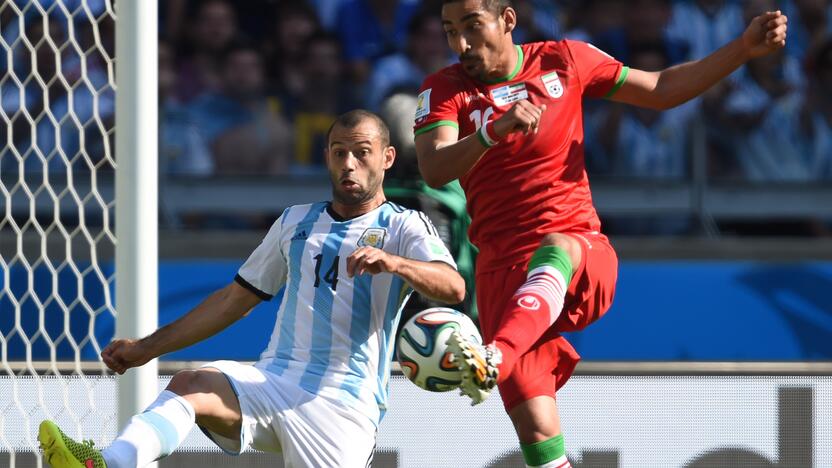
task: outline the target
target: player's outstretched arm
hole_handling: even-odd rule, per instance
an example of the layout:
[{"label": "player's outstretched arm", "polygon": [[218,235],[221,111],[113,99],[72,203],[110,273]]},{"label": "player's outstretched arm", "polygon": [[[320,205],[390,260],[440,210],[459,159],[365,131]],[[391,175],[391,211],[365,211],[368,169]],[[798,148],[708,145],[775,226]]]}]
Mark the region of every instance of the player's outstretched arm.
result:
[{"label": "player's outstretched arm", "polygon": [[702,59],[677,65],[658,72],[648,72],[631,69],[623,86],[613,95],[612,100],[660,110],[672,108],[698,96],[722,79],[750,60],[780,50],[785,46],[788,18],[779,11],[767,12],[753,19],[742,36]]},{"label": "player's outstretched arm", "polygon": [[406,281],[417,291],[421,294],[435,300],[450,304],[455,304],[463,301],[465,296],[465,285],[464,280],[458,272],[448,264],[439,261],[425,262],[394,255],[373,247],[362,247],[355,250],[347,259],[347,272],[350,277],[362,274],[375,274],[386,272],[397,275]]},{"label": "player's outstretched arm", "polygon": [[207,297],[202,303],[183,316],[142,339],[117,339],[110,343],[101,353],[104,363],[115,372],[122,374],[129,368],[140,366],[159,356],[188,346],[203,340],[223,330],[249,312],[261,300],[256,295],[236,283],[232,283]]}]

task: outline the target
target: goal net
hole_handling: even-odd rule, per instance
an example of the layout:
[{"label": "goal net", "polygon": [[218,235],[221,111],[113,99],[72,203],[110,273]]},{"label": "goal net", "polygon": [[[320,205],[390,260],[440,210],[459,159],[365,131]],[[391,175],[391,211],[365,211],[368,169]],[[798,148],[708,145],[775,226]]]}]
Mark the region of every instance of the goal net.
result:
[{"label": "goal net", "polygon": [[116,415],[114,385],[97,355],[114,334],[114,203],[115,37],[116,17],[111,0],[9,0],[0,2],[0,85],[3,146],[0,150],[0,271],[2,275],[0,300],[0,466],[42,466],[37,443],[37,427],[42,418],[54,419],[73,436],[110,440],[99,431],[114,431]]}]

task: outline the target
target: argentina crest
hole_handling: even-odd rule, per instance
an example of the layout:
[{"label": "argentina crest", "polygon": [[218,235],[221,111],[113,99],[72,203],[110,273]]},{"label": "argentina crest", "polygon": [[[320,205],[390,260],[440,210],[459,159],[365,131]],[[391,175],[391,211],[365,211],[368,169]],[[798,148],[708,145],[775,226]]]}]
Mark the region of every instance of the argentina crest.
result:
[{"label": "argentina crest", "polygon": [[554,71],[542,76],[541,79],[549,95],[554,98],[558,98],[563,95],[564,89],[557,73]]},{"label": "argentina crest", "polygon": [[357,243],[358,247],[363,247],[367,246],[380,249],[383,248],[384,243],[387,232],[386,228],[367,228],[361,236]]}]

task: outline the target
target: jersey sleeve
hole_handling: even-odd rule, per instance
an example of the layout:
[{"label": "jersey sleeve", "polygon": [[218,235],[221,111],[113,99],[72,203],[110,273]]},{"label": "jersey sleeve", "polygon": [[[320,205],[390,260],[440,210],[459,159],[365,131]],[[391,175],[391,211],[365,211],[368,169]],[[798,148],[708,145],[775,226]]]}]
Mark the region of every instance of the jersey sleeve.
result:
[{"label": "jersey sleeve", "polygon": [[459,128],[459,97],[447,76],[441,71],[426,78],[419,92],[414,120],[414,136],[430,131],[437,127],[445,125]]},{"label": "jersey sleeve", "polygon": [[591,97],[599,97],[610,98],[623,85],[626,80],[629,69],[616,59],[589,43],[580,41],[566,40],[565,42],[570,52],[582,89],[582,94]]},{"label": "jersey sleeve", "polygon": [[263,300],[270,300],[285,285],[288,269],[287,261],[281,249],[282,226],[286,213],[285,211],[272,226],[265,237],[238,271],[234,281],[249,290]]},{"label": "jersey sleeve", "polygon": [[446,263],[456,269],[456,264],[447,247],[438,235],[436,229],[426,215],[419,211],[411,210],[405,219],[401,231],[401,237],[399,255],[414,260],[428,262],[438,261]]}]

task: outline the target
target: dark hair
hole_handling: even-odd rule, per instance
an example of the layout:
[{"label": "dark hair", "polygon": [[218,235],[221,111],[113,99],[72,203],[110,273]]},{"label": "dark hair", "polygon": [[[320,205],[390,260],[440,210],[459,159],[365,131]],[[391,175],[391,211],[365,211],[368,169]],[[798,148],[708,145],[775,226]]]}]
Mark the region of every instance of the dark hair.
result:
[{"label": "dark hair", "polygon": [[[496,15],[500,15],[504,12],[506,8],[513,6],[511,0],[481,0],[482,3],[486,10],[490,11]],[[442,0],[442,5],[446,4],[458,2],[464,0]]]},{"label": "dark hair", "polygon": [[327,132],[327,146],[328,146],[333,129],[337,126],[343,127],[349,129],[354,128],[366,120],[372,120],[376,125],[379,134],[381,145],[385,148],[390,145],[390,132],[388,127],[382,118],[378,115],[370,111],[362,109],[357,109],[345,113],[338,116],[329,128]]}]

